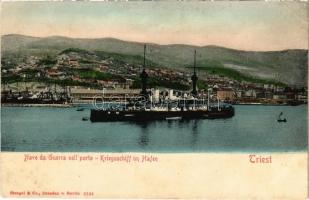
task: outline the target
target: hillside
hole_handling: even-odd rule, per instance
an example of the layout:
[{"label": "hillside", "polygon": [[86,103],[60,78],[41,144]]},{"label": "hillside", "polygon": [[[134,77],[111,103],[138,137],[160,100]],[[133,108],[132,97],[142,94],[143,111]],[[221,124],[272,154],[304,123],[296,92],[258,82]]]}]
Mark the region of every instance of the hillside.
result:
[{"label": "hillside", "polygon": [[[220,71],[227,69],[227,72],[232,71],[236,71],[244,75],[259,78],[279,81],[291,85],[303,86],[307,85],[308,63],[308,50],[290,50],[267,52],[262,52],[244,51],[215,46],[196,46],[176,44],[172,45],[167,45],[149,44],[147,47],[147,59],[164,67],[179,68],[184,68],[192,66],[193,60],[193,53],[196,48],[197,52],[197,63],[200,72],[216,69]],[[6,35],[1,37],[1,44],[2,56],[14,58],[17,60],[29,55],[55,55],[68,48],[77,48],[92,51],[101,51],[126,55],[137,56],[141,56],[143,52],[143,43],[131,42],[124,41],[111,38],[91,39],[77,39],[57,36],[42,38],[19,35]]]}]

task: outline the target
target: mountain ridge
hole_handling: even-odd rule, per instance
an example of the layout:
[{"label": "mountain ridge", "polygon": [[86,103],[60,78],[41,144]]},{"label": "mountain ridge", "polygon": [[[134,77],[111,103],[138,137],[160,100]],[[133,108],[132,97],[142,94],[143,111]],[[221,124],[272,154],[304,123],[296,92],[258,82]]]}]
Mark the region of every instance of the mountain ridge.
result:
[{"label": "mountain ridge", "polygon": [[[147,58],[152,61],[166,67],[175,68],[184,68],[192,65],[193,61],[193,52],[197,49],[197,65],[202,68],[213,67],[229,68],[251,76],[268,79],[272,79],[292,85],[297,85],[302,86],[307,85],[308,59],[308,50],[302,49],[288,49],[277,51],[249,51],[233,49],[214,45],[198,46],[183,44],[171,44],[163,45],[152,43],[147,43]],[[131,55],[142,55],[144,43],[131,41],[126,41],[115,38],[73,38],[61,36],[37,37],[15,34],[1,35],[1,46],[3,57],[12,54],[17,56],[30,55],[42,55],[46,54],[54,55],[68,48],[75,48],[84,49],[90,51],[103,51]]]},{"label": "mountain ridge", "polygon": [[153,45],[164,46],[179,46],[190,47],[192,46],[198,48],[203,48],[207,47],[212,48],[220,48],[230,50],[240,51],[247,52],[265,52],[263,53],[270,52],[277,52],[292,51],[296,50],[296,51],[300,50],[301,51],[308,51],[308,49],[295,48],[291,48],[278,50],[248,50],[232,48],[213,44],[205,45],[201,45],[185,44],[179,43],[161,44],[150,42],[141,42],[126,40],[116,38],[112,37],[100,37],[94,38],[72,37],[57,35],[53,35],[44,37],[34,36],[19,34],[11,33],[13,34],[5,34],[0,36],[3,37],[23,37],[40,39],[49,38],[51,39],[54,38],[70,39],[77,40],[112,40],[122,42],[132,43],[143,44]]}]

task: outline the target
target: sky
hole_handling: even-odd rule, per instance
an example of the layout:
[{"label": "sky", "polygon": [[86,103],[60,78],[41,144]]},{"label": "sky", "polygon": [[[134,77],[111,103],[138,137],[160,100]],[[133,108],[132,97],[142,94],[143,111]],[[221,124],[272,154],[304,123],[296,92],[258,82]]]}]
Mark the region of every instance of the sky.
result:
[{"label": "sky", "polygon": [[144,42],[162,44],[186,44],[202,46],[209,45],[215,45],[244,50],[259,50],[308,49],[308,16],[306,3],[296,2],[237,2],[233,1],[227,2],[178,2],[174,1],[165,2],[161,1],[157,2],[150,2],[2,2],[1,7],[1,35],[10,34],[19,34],[43,37],[57,35],[78,38],[98,38],[111,37],[129,41]]}]

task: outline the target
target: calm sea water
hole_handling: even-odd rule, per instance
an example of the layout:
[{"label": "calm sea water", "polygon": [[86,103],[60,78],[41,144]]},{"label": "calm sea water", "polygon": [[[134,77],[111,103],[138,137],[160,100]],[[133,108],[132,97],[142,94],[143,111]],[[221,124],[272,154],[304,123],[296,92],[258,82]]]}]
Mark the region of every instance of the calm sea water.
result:
[{"label": "calm sea water", "polygon": [[[287,106],[235,106],[235,116],[229,119],[207,120],[175,121],[157,121],[149,123],[112,122],[96,123],[92,123],[89,121],[82,121],[82,117],[89,117],[90,113],[89,107],[79,113],[75,108],[42,108],[34,107],[30,108],[14,107],[3,107],[1,110],[2,119],[1,124],[1,151],[44,151],[67,152],[77,151],[78,152],[139,152],[259,152],[268,151],[275,152],[298,151],[306,151],[308,145],[307,130],[308,126],[307,105],[293,107]],[[288,123],[277,123],[277,117],[281,111],[288,120]]]}]

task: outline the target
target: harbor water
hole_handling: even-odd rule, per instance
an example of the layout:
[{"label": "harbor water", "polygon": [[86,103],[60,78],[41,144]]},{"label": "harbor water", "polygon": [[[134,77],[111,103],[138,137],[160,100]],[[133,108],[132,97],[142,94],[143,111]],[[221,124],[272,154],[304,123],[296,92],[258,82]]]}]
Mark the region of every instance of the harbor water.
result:
[{"label": "harbor water", "polygon": [[[78,112],[76,107],[66,108],[34,107],[1,107],[1,151],[7,151],[22,152],[26,151],[37,152],[148,152],[269,152],[285,152],[306,151],[308,144],[307,132],[308,126],[307,105],[295,106],[280,106],[240,105],[235,107],[235,116],[229,119],[199,120],[179,121],[181,120],[156,121],[144,123],[124,122],[108,122],[94,123],[82,120],[83,117],[90,117],[90,106],[85,106],[84,110]],[[277,119],[280,112],[283,112],[283,117],[287,119],[286,123],[278,123]]]}]

